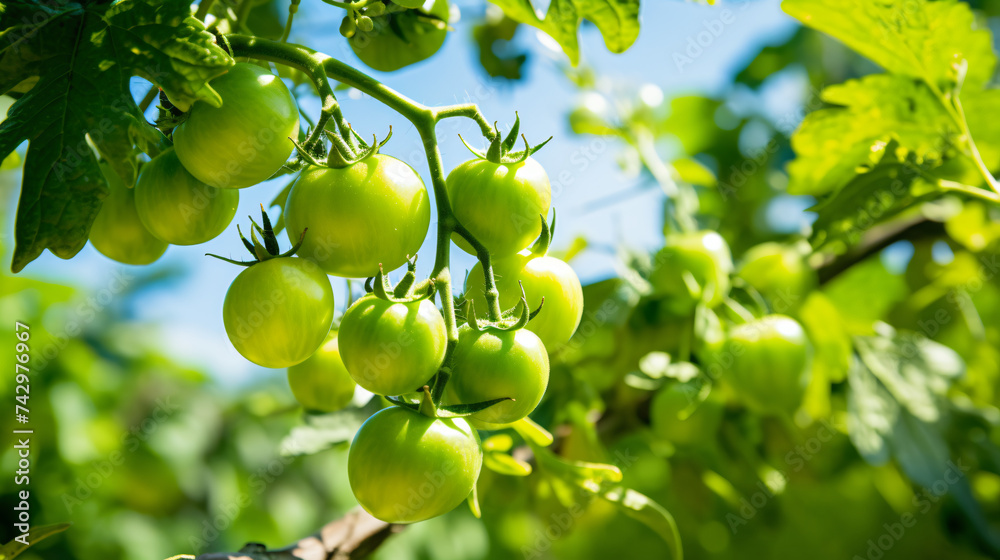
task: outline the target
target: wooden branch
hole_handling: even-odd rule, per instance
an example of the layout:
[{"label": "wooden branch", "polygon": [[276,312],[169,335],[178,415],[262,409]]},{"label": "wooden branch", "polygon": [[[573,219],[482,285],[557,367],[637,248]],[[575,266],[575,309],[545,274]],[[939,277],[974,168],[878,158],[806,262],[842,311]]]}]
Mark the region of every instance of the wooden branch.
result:
[{"label": "wooden branch", "polygon": [[403,530],[405,525],[386,523],[373,517],[358,506],[341,518],[330,522],[317,533],[282,549],[268,550],[264,545],[257,543],[248,543],[240,551],[233,553],[208,553],[197,556],[194,560],[357,560],[368,556],[384,543],[388,537]]},{"label": "wooden branch", "polygon": [[922,216],[916,216],[908,219],[885,223],[875,227],[865,234],[861,242],[846,253],[821,264],[817,269],[820,283],[825,284],[846,270],[876,254],[885,248],[899,241],[906,240],[912,241],[944,236],[946,232],[943,223],[931,221]]}]

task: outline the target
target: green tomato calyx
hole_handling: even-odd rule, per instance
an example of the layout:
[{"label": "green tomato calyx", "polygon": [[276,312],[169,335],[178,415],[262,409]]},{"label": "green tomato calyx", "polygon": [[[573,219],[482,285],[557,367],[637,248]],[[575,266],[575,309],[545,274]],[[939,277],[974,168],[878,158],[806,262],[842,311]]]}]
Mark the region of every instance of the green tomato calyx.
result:
[{"label": "green tomato calyx", "polygon": [[[232,264],[248,267],[261,262],[275,258],[291,257],[298,251],[304,240],[308,228],[303,230],[297,243],[288,251],[281,253],[278,241],[270,220],[262,204],[261,207],[262,220],[263,228],[250,217],[251,225],[251,240],[247,240],[237,224],[237,230],[246,249],[250,252],[254,259],[249,261],[239,261],[206,252],[206,256],[210,256]],[[259,232],[261,239],[256,236]]]},{"label": "green tomato calyx", "polygon": [[529,321],[535,317],[541,310],[544,304],[544,296],[538,306],[533,312],[529,308],[522,283],[519,281],[521,296],[517,304],[512,308],[502,312],[501,317],[496,322],[486,321],[481,321],[477,318],[473,300],[466,299],[463,309],[466,321],[470,328],[477,332],[489,331],[500,332],[514,331],[520,329],[525,328]]},{"label": "green tomato calyx", "polygon": [[524,149],[516,152],[511,152],[517,141],[520,128],[519,114],[515,113],[516,119],[507,136],[502,139],[497,122],[494,123],[494,134],[487,138],[490,142],[490,146],[485,153],[470,146],[463,137],[459,135],[461,141],[476,157],[498,164],[517,164],[526,160],[551,140],[552,136],[534,147],[530,146],[525,136],[521,133],[520,137],[524,144]]},{"label": "green tomato calyx", "polygon": [[[435,399],[429,386],[425,385],[421,389],[422,395],[419,403],[406,400],[400,397],[384,397],[394,404],[420,413],[431,418],[462,418],[470,416],[504,401],[514,401],[515,399],[508,397],[499,398],[471,404],[440,405],[440,398]],[[440,380],[435,383],[435,393],[439,385],[444,386]]]},{"label": "green tomato calyx", "polygon": [[533,245],[529,249],[530,253],[535,257],[544,257],[548,252],[554,234],[556,222],[556,212],[554,207],[552,210],[552,218],[550,224],[546,223],[545,217],[540,214],[542,229],[540,234]]},{"label": "green tomato calyx", "polygon": [[397,303],[411,303],[420,301],[434,296],[436,288],[434,280],[430,279],[417,283],[415,271],[417,256],[407,257],[407,271],[402,279],[393,287],[384,271],[381,262],[379,266],[379,270],[376,276],[367,278],[365,285],[366,292],[386,301]]},{"label": "green tomato calyx", "polygon": [[[317,167],[322,167],[334,169],[341,169],[349,167],[374,155],[388,142],[392,135],[391,125],[385,138],[380,142],[375,134],[370,145],[348,124],[348,130],[342,134],[329,130],[323,129],[325,137],[332,143],[328,150],[321,137],[316,140],[315,144],[308,142],[304,145],[292,138],[289,138],[297,150],[299,161]],[[307,137],[311,137],[311,131],[307,131]]]}]

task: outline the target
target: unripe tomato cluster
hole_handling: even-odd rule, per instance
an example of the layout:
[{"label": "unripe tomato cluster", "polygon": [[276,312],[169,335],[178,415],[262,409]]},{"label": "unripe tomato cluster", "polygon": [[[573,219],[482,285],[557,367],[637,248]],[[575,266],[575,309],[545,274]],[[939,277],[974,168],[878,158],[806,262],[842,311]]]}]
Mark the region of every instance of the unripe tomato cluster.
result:
[{"label": "unripe tomato cluster", "polygon": [[173,145],[141,167],[135,186],[130,190],[108,169],[104,173],[110,187],[110,195],[100,210],[90,234],[90,242],[102,254],[125,264],[149,264],[161,256],[169,245],[192,245],[207,242],[222,233],[234,218],[239,198],[238,190],[264,181],[280,170],[295,148],[289,137],[296,137],[299,129],[298,108],[289,90],[281,80],[263,68],[249,63],[237,63],[225,74],[213,80],[211,85],[222,99],[222,107],[215,107],[203,102],[195,103],[185,120],[173,129]]},{"label": "unripe tomato cluster", "polygon": [[[728,244],[717,232],[700,231],[669,234],[661,250],[654,256],[649,280],[653,297],[662,300],[662,308],[676,317],[691,317],[697,309],[708,310],[700,320],[710,320],[712,325],[701,329],[701,338],[692,342],[702,371],[710,381],[717,381],[730,388],[729,393],[749,409],[760,414],[783,416],[794,413],[801,404],[810,378],[811,345],[803,327],[793,318],[779,313],[796,309],[797,304],[816,283],[815,274],[797,248],[776,243],[766,243],[752,248],[745,253],[739,267],[735,267]],[[724,400],[714,392],[702,403],[689,386],[679,382],[670,382],[653,396],[650,406],[650,421],[653,432],[679,446],[705,446],[717,430],[722,419]],[[758,295],[760,302],[768,301],[772,311],[760,310],[757,318],[730,297],[735,282],[742,290]],[[732,306],[742,312],[727,329],[712,309]],[[735,268],[737,281],[730,278]]]},{"label": "unripe tomato cluster", "polygon": [[[320,164],[312,153],[302,154],[304,165],[289,185],[282,215],[291,249],[283,254],[267,213],[251,226],[251,241],[239,233],[253,260],[241,262],[224,259],[246,267],[231,283],[223,303],[223,324],[233,346],[245,359],[267,368],[287,368],[288,383],[296,399],[310,412],[332,413],[350,404],[358,386],[395,404],[373,415],[358,431],[350,451],[348,477],[359,503],[374,516],[389,522],[411,523],[445,513],[466,499],[473,490],[483,461],[477,429],[501,429],[528,416],[542,400],[549,380],[549,353],[564,345],[576,331],[584,309],[581,283],[567,263],[546,254],[552,230],[545,222],[551,206],[550,182],[542,166],[529,156],[536,148],[509,154],[512,142],[494,138],[492,151],[460,165],[447,176],[445,188],[458,246],[495,261],[496,297],[486,301],[486,274],[478,264],[466,282],[467,324],[458,326],[454,315],[447,319],[434,303],[434,295],[451,300],[451,293],[438,293],[433,279],[416,282],[415,258],[430,227],[431,199],[419,174],[407,164],[363,143],[361,152],[333,145],[339,156]],[[189,245],[206,242],[220,234],[234,218],[240,190],[270,178],[287,162],[298,134],[298,106],[281,80],[258,65],[240,63],[210,83],[223,100],[220,108],[197,102],[172,131],[173,145],[142,167],[134,189],[128,189],[110,173],[111,195],[92,232],[94,246],[109,256],[135,264],[153,262],[170,244]],[[374,41],[400,41],[400,37],[381,35],[381,17],[419,24],[428,14],[375,2],[362,10],[352,44],[372,66],[390,68],[400,63],[363,51],[354,39],[366,33]],[[367,279],[368,291],[335,321],[331,276]],[[392,288],[386,272],[407,264],[406,276]],[[448,2],[437,0],[430,12],[446,19]],[[128,234],[128,243],[111,243],[114,237]],[[417,51],[406,54],[411,58],[426,56]],[[486,320],[476,319],[476,304]]]}]

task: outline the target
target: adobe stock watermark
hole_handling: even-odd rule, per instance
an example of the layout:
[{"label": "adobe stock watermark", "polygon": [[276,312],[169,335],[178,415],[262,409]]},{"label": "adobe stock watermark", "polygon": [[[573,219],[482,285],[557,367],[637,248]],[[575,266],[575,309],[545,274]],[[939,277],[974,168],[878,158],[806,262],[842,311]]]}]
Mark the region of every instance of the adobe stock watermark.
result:
[{"label": "adobe stock watermark", "polygon": [[202,521],[199,532],[189,537],[189,545],[194,553],[198,554],[206,549],[214,542],[230,527],[240,514],[244,510],[252,505],[255,497],[262,495],[270,485],[282,475],[287,467],[292,463],[297,452],[294,445],[288,449],[289,453],[277,456],[250,474],[247,479],[247,485],[248,491],[241,492],[237,498],[227,504],[222,505],[217,513]]},{"label": "adobe stock watermark", "polygon": [[[976,312],[971,296],[980,291],[989,283],[995,279],[1000,271],[1000,256],[994,254],[989,256],[981,256],[979,261],[980,265],[977,269],[974,277],[967,279],[964,284],[950,288],[946,295],[945,300],[963,314]],[[917,319],[918,330],[929,338],[936,336],[940,331],[954,320],[953,313],[943,307],[939,307],[929,319]]]},{"label": "adobe stock watermark", "polygon": [[135,278],[124,268],[116,268],[105,287],[97,290],[75,306],[71,314],[63,324],[60,332],[52,334],[48,343],[35,352],[33,359],[36,370],[42,370],[52,361],[56,359],[60,352],[67,347],[71,339],[81,334],[86,326],[96,320],[101,312],[113,303],[117,296],[127,290]]},{"label": "adobe stock watermark", "polygon": [[[780,479],[773,482],[782,487],[788,483],[788,474],[801,471],[811,459],[820,453],[826,443],[832,440],[837,431],[825,418],[819,421],[820,426],[813,435],[787,452],[783,458],[786,468],[773,471],[775,476]],[[776,494],[769,486],[761,481],[757,481],[758,490],[749,496],[740,498],[740,507],[736,513],[728,512],[725,517],[731,531],[735,535],[739,529],[746,525],[763,509],[769,504]]]},{"label": "adobe stock watermark", "polygon": [[604,301],[598,309],[593,311],[586,310],[576,331],[569,341],[555,348],[550,349],[550,354],[556,355],[569,349],[578,349],[584,345],[587,339],[592,337],[612,319],[618,312],[621,306],[620,303],[612,299],[609,299]]},{"label": "adobe stock watermark", "polygon": [[[263,327],[288,301],[284,290],[276,289],[265,296],[254,299],[251,307],[242,309],[240,313],[234,316],[234,323],[229,337],[235,341],[245,342],[253,337],[257,331]],[[285,274],[289,289],[295,290],[300,286],[311,286],[313,281],[303,272],[299,272]],[[303,259],[303,265],[312,268],[318,266],[313,260]]]},{"label": "adobe stock watermark", "polygon": [[120,467],[126,463],[130,454],[138,450],[141,444],[149,440],[165,422],[179,410],[180,406],[174,399],[173,394],[156,400],[154,409],[142,422],[129,428],[119,439],[123,448],[111,452],[105,459],[93,462],[89,473],[76,479],[74,489],[62,494],[62,501],[69,514],[91,497],[116,471]]},{"label": "adobe stock watermark", "polygon": [[[719,181],[718,190],[725,201],[731,198],[739,199],[739,190],[752,177],[762,169],[781,148],[782,143],[772,136],[765,145],[749,151],[739,165],[735,164],[731,165],[725,181]],[[787,137],[791,136],[808,113],[823,108],[823,103],[820,90],[810,85],[805,100],[801,107],[784,113],[774,121],[773,126],[780,133]],[[720,179],[723,174],[720,169]]]},{"label": "adobe stock watermark", "polygon": [[[532,546],[523,545],[521,551],[524,560],[531,560],[542,558],[542,554],[550,550],[554,542],[569,533],[586,510],[585,506],[580,503],[585,503],[594,497],[580,488],[576,494],[580,499],[575,501],[563,511],[550,514],[544,522],[544,526],[535,530]],[[638,457],[632,456],[629,449],[616,451],[612,464],[624,471],[631,467],[636,461]]]},{"label": "adobe stock watermark", "polygon": [[[722,8],[716,16],[702,21],[701,29],[696,33],[687,36],[683,51],[675,51],[672,55],[672,59],[677,70],[683,73],[685,67],[691,65],[707,51],[724,33],[726,29],[737,21],[737,13],[728,8]],[[749,8],[750,0],[742,0],[736,9],[741,12]]]},{"label": "adobe stock watermark", "polygon": [[928,487],[915,494],[911,501],[914,511],[903,512],[896,521],[883,524],[881,534],[868,540],[866,551],[853,555],[852,560],[879,560],[899,542],[903,539],[909,530],[916,526],[920,518],[930,512],[934,504],[947,494],[950,488],[962,480],[971,468],[960,460],[954,461],[948,460],[943,476]]}]

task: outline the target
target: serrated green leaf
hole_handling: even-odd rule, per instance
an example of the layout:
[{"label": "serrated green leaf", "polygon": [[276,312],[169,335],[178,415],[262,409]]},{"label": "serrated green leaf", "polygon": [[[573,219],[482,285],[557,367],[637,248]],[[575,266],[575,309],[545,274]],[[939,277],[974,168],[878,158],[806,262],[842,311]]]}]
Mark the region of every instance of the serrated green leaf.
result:
[{"label": "serrated green leaf", "polygon": [[603,36],[606,46],[611,52],[620,53],[626,51],[635,41],[640,31],[639,14],[640,0],[552,0],[544,17],[540,17],[530,0],[490,0],[505,12],[508,17],[519,22],[538,28],[557,41],[574,66],[579,62],[579,50],[578,33],[584,18],[594,23]]},{"label": "serrated green leaf", "polygon": [[[5,89],[35,77],[38,82],[11,107],[7,118],[0,126],[0,157],[5,157],[24,140],[29,142],[17,215],[12,271],[17,272],[47,248],[61,258],[71,258],[85,245],[90,226],[108,189],[99,167],[91,143],[128,185],[133,183],[136,173],[134,155],[136,146],[153,153],[163,138],[143,117],[129,91],[130,78],[137,75],[153,80],[182,108],[198,99],[219,102],[206,81],[224,72],[234,62],[189,15],[189,5],[171,0],[148,2],[128,0],[114,4],[64,5],[44,20],[3,50],[0,68],[5,77],[0,83]],[[19,15],[38,13],[38,3],[7,2],[0,24],[6,33],[20,25]]]},{"label": "serrated green leaf", "polygon": [[929,2],[924,0],[887,0],[876,2],[868,0],[783,0],[782,7],[784,11],[810,27],[832,36],[891,72],[921,79],[944,90],[957,80],[956,61],[968,61],[968,71],[965,81],[967,87],[978,89],[990,80],[996,63],[990,32],[977,24],[974,14],[967,4],[951,0]]},{"label": "serrated green leaf", "polygon": [[952,406],[945,394],[950,386],[964,372],[964,365],[953,350],[915,334],[884,333],[878,337],[862,337],[856,340],[860,357],[854,361],[849,375],[848,412],[848,429],[850,438],[860,453],[868,462],[878,465],[894,458],[908,478],[925,488],[940,492],[939,485],[944,483],[947,492],[954,497],[981,537],[994,549],[1000,548],[1000,534],[990,526],[979,504],[972,495],[966,471],[970,468],[959,458],[953,461],[945,434],[947,416],[952,412]]},{"label": "serrated green leaf", "polygon": [[922,177],[930,172],[916,161],[915,154],[904,152],[894,141],[879,147],[879,158],[870,171],[857,175],[834,193],[812,208],[820,215],[813,225],[813,232],[810,241],[814,248],[831,248],[841,252],[845,249],[858,243],[866,232],[879,223],[889,219],[911,208],[918,203],[934,199],[941,195],[941,191]]},{"label": "serrated green leaf", "polygon": [[31,546],[46,538],[64,531],[70,527],[71,523],[60,523],[36,527],[32,528],[28,534],[29,545],[26,545],[19,541],[13,540],[0,547],[0,560],[12,560],[18,556]]},{"label": "serrated green leaf", "polygon": [[827,88],[822,94],[822,100],[839,107],[819,110],[808,115],[792,138],[792,145],[797,157],[788,166],[790,176],[788,189],[791,194],[823,195],[840,189],[857,176],[859,167],[872,167],[882,158],[882,149],[892,138],[918,159],[940,159],[958,131],[939,102],[926,86],[903,76],[881,74],[869,76]]}]

